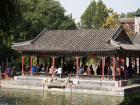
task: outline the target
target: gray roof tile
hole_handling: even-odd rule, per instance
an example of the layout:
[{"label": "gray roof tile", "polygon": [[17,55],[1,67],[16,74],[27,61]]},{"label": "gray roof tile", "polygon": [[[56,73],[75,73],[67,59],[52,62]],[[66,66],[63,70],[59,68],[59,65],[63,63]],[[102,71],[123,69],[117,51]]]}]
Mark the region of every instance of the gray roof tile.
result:
[{"label": "gray roof tile", "polygon": [[133,42],[139,44],[140,44],[140,33],[137,33],[137,35],[136,33],[132,39]]},{"label": "gray roof tile", "polygon": [[64,52],[68,51],[71,52],[100,52],[109,51],[113,51],[119,48],[117,47],[112,44],[108,43],[108,40],[113,38],[116,33],[117,36],[117,33],[120,28],[120,27],[116,28],[107,29],[103,28],[97,29],[84,30],[86,29],[78,30],[55,30],[51,31],[43,30],[40,35],[39,35],[29,43],[22,44],[18,43],[19,44],[14,44],[13,47],[15,50],[24,51],[38,51],[52,52],[50,51],[57,52],[59,51]]}]

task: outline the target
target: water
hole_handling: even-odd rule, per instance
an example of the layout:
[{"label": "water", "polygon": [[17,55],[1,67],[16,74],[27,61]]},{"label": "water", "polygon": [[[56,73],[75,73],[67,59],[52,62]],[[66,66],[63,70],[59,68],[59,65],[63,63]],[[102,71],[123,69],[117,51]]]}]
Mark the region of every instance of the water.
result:
[{"label": "water", "polygon": [[119,105],[119,103],[123,101],[123,98],[121,97],[103,96],[98,95],[80,94],[56,92],[47,92],[31,90],[27,90],[11,89],[0,89],[0,105]]}]

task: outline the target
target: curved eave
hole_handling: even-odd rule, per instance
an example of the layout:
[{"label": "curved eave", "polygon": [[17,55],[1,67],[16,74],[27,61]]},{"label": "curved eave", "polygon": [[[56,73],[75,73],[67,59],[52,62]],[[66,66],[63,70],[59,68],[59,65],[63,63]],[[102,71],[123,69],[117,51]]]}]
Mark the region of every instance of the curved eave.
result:
[{"label": "curved eave", "polygon": [[132,52],[139,51],[140,53],[140,44],[122,44],[120,45],[121,49],[122,49],[126,51],[132,51],[130,52],[134,51]]},{"label": "curved eave", "polygon": [[51,55],[56,55],[60,56],[58,55],[63,56],[73,55],[76,56],[74,55],[83,56],[95,55],[100,56],[106,56],[106,55],[110,56],[115,54],[116,50],[114,49],[115,50],[101,51],[42,51],[38,50],[37,52],[37,50],[31,51],[32,50],[28,51],[30,50],[26,51],[28,50],[21,51],[23,55],[38,55],[42,56]]},{"label": "curved eave", "polygon": [[118,50],[118,48],[106,49],[95,49],[91,50],[81,49],[22,49],[18,48],[20,49],[16,48],[15,50],[22,52],[73,52],[71,53],[78,52],[109,52]]},{"label": "curved eave", "polygon": [[12,45],[12,49],[15,49],[22,46],[30,45],[32,41],[31,39],[30,41],[28,41],[17,43],[13,43]]}]

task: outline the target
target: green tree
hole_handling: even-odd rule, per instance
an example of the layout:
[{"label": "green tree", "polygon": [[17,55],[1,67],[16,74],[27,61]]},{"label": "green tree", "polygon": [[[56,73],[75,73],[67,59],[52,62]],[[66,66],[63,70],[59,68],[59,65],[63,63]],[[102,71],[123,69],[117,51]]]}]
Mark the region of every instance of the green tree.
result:
[{"label": "green tree", "polygon": [[[13,38],[20,41],[22,41],[18,39],[27,40],[32,39],[37,35],[38,35],[43,28],[45,28],[49,30],[58,29],[75,29],[75,23],[71,16],[65,16],[65,11],[63,7],[62,7],[58,1],[54,0],[21,0],[21,4],[22,16],[20,19],[19,25],[16,30],[16,33],[19,39]],[[19,30],[17,33],[17,29]]]},{"label": "green tree", "polygon": [[1,33],[3,38],[3,42],[4,44],[8,44],[8,39],[10,36],[10,31],[12,27],[14,27],[15,18],[19,15],[20,12],[18,11],[20,10],[19,7],[19,1],[17,0],[0,0],[0,33]]},{"label": "green tree", "polygon": [[10,45],[11,39],[10,41],[11,37],[11,30],[15,28],[13,27],[16,27],[15,21],[16,22],[18,16],[20,15],[19,0],[0,0],[0,66],[1,64],[3,69],[4,66],[2,64],[8,63],[7,64],[9,63],[7,62],[10,57],[15,55],[16,54],[14,50],[12,50]]},{"label": "green tree", "polygon": [[140,100],[140,95],[138,94],[133,94],[129,96],[127,96],[125,97],[122,103],[119,104],[121,105],[140,105],[140,101],[139,98]]},{"label": "green tree", "polygon": [[105,23],[103,25],[104,28],[114,28],[118,26],[119,24],[119,15],[111,9],[108,10],[109,15],[106,19]]},{"label": "green tree", "polygon": [[138,8],[136,12],[136,14],[139,14],[140,16],[140,8]]},{"label": "green tree", "polygon": [[125,18],[126,16],[126,14],[125,13],[121,13],[119,16],[119,18]]},{"label": "green tree", "polygon": [[128,18],[132,18],[135,17],[136,13],[137,12],[128,12],[127,15]]},{"label": "green tree", "polygon": [[100,28],[105,21],[107,16],[108,16],[108,14],[107,9],[105,5],[102,1],[103,0],[99,0],[97,3],[95,0],[93,0],[83,14],[82,13],[81,19],[81,23],[84,29],[85,28]]},{"label": "green tree", "polygon": [[124,17],[129,18],[134,18],[136,14],[137,15],[140,15],[140,8],[138,8],[137,11],[131,12],[125,13],[127,14],[122,13],[119,18],[126,18]]}]

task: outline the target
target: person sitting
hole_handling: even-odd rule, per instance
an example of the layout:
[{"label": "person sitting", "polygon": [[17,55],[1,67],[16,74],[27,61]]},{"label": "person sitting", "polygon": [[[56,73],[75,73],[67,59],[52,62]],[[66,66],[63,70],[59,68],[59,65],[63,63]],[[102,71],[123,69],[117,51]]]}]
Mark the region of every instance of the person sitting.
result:
[{"label": "person sitting", "polygon": [[45,66],[43,65],[41,69],[42,72],[45,72]]},{"label": "person sitting", "polygon": [[9,80],[11,76],[11,71],[12,71],[11,67],[8,67],[5,71],[3,75],[4,75],[4,79],[8,79]]},{"label": "person sitting", "polygon": [[84,72],[83,75],[87,75],[88,74],[87,70],[88,68],[87,64],[84,68]]},{"label": "person sitting", "polygon": [[56,70],[52,65],[51,68],[49,70],[49,76],[50,74],[53,78],[55,76]]},{"label": "person sitting", "polygon": [[79,74],[83,74],[84,73],[84,69],[82,64],[79,70]]},{"label": "person sitting", "polygon": [[38,68],[38,72],[41,72],[42,70],[43,64],[40,64]]},{"label": "person sitting", "polygon": [[87,79],[87,77],[91,78],[91,69],[87,66],[85,66],[83,75],[85,76],[82,78]]},{"label": "person sitting", "polygon": [[16,68],[17,67],[13,66],[10,74],[11,74],[11,77],[14,77],[16,74]]},{"label": "person sitting", "polygon": [[32,66],[32,75],[37,75],[37,68],[34,66]]}]

